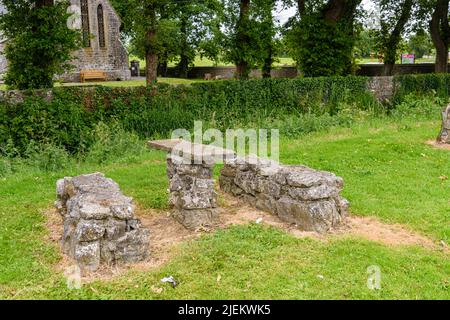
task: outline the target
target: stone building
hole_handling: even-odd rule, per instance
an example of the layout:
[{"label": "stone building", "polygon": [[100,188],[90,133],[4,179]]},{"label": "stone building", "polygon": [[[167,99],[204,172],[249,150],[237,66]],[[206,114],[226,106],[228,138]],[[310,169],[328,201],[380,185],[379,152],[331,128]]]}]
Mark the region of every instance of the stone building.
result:
[{"label": "stone building", "polygon": [[[120,31],[121,21],[118,15],[108,0],[70,0],[71,4],[71,8],[74,13],[74,25],[81,29],[83,37],[83,47],[73,53],[73,60],[71,64],[76,68],[69,73],[61,76],[62,80],[69,82],[80,82],[80,71],[92,69],[105,71],[107,75],[108,80],[128,80],[131,76],[128,63],[128,54],[120,39]],[[2,54],[0,54],[0,73],[5,74],[7,65],[6,60]],[[5,40],[0,41],[0,50],[4,49]],[[4,12],[3,7],[0,2],[0,12]]]}]

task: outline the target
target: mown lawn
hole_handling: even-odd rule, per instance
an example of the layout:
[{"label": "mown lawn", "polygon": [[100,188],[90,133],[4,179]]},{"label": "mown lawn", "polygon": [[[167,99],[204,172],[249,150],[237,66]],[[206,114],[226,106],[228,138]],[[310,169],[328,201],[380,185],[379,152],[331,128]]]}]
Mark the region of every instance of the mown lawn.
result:
[{"label": "mown lawn", "polygon": [[[55,199],[55,181],[62,176],[101,171],[118,182],[126,194],[131,195],[142,208],[165,209],[167,201],[164,153],[150,152],[131,163],[120,163],[98,166],[82,164],[63,172],[45,173],[33,170],[12,175],[0,181],[0,298],[113,299],[312,299],[450,299],[450,260],[448,254],[438,249],[440,239],[448,243],[450,232],[450,180],[444,177],[450,177],[450,152],[429,147],[423,143],[437,135],[438,122],[404,122],[400,124],[379,123],[306,136],[299,139],[281,139],[281,162],[305,165],[332,171],[345,178],[346,185],[344,194],[352,203],[352,213],[356,215],[373,216],[390,223],[400,223],[435,240],[437,249],[428,249],[416,246],[392,247],[358,238],[331,238],[326,241],[306,238],[298,239],[279,230],[259,225],[238,226],[207,235],[176,248],[174,258],[162,267],[149,271],[132,271],[110,281],[99,281],[85,285],[79,290],[68,290],[62,273],[55,272],[55,266],[62,257],[57,248],[46,240],[45,214]],[[368,267],[373,265],[381,267],[381,290],[369,290],[366,285]],[[180,283],[176,289],[160,284],[159,279],[172,274]],[[155,293],[152,287],[165,287],[161,293]]]},{"label": "mown lawn", "polygon": [[[98,82],[76,83],[56,83],[55,85],[56,87],[61,86],[87,86],[98,85],[112,87],[128,87],[145,86],[146,84],[145,80],[139,79],[132,79],[134,80],[122,81],[114,81]],[[164,83],[172,85],[188,85],[197,82],[201,82],[205,80],[199,79],[193,79],[171,78],[164,78],[162,77],[157,79],[159,83]],[[0,90],[7,90],[7,86],[3,84],[0,84]]]}]

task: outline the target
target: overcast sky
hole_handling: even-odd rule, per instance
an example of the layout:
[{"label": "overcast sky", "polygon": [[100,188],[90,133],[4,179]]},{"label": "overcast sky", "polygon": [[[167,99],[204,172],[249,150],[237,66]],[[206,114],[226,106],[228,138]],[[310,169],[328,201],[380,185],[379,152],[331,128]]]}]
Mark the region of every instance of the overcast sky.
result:
[{"label": "overcast sky", "polygon": [[[280,24],[284,24],[289,18],[293,16],[297,13],[297,8],[295,7],[291,7],[293,8],[285,9],[280,8],[274,13],[275,19],[279,20]],[[369,11],[370,10],[374,8],[374,4],[372,0],[363,0],[362,3],[365,9]]]}]

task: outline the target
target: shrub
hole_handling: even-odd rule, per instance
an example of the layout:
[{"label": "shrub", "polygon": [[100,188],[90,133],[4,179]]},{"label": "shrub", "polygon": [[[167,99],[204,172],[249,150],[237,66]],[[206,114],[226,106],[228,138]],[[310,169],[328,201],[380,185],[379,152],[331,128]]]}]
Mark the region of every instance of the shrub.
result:
[{"label": "shrub", "polygon": [[402,119],[406,117],[419,120],[422,119],[437,119],[439,116],[439,112],[442,108],[446,101],[446,99],[439,97],[435,95],[431,95],[425,96],[419,99],[415,93],[410,93],[404,97],[403,101],[392,111],[392,116],[398,119]]},{"label": "shrub", "polygon": [[109,126],[102,122],[101,122],[94,128],[93,135],[94,143],[89,150],[85,158],[86,161],[91,163],[100,164],[106,163],[112,161],[119,161],[129,162],[148,151],[144,142],[135,134],[126,132],[117,122],[114,122]]},{"label": "shrub", "polygon": [[10,159],[6,158],[0,158],[0,178],[2,178],[12,173],[12,167]]},{"label": "shrub", "polygon": [[70,163],[71,161],[67,152],[64,148],[48,143],[40,144],[34,143],[30,143],[25,153],[25,163],[35,168],[45,171],[54,171],[66,168]]},{"label": "shrub", "polygon": [[429,95],[430,93],[434,93],[438,96],[444,98],[450,97],[450,74],[422,74],[420,75],[403,75],[394,77],[394,82],[396,90],[395,97],[394,99],[395,103],[400,104],[405,97],[406,96],[412,93],[419,95]]},{"label": "shrub", "polygon": [[[111,154],[119,153],[129,144],[135,154],[139,154],[139,144],[141,140],[169,136],[172,130],[180,128],[192,129],[195,120],[202,120],[205,127],[214,127],[221,130],[239,127],[251,127],[280,128],[282,134],[292,136],[335,126],[348,126],[369,116],[386,114],[387,108],[378,102],[366,88],[367,77],[331,77],[326,78],[270,79],[198,83],[188,86],[159,85],[155,87],[116,88],[102,87],[63,87],[53,89],[53,98],[50,102],[31,93],[23,103],[14,105],[0,102],[0,155],[7,156],[25,155],[30,145],[42,144],[64,149],[70,154],[83,154],[95,162],[107,161]],[[406,113],[408,108],[415,108],[412,96],[408,98],[408,91],[417,96],[434,91],[442,100],[449,97],[450,77],[446,75],[396,76],[395,82],[398,87],[395,94],[394,104],[390,106],[392,113],[398,106],[399,110],[396,114]],[[433,112],[420,106],[420,112]]]}]

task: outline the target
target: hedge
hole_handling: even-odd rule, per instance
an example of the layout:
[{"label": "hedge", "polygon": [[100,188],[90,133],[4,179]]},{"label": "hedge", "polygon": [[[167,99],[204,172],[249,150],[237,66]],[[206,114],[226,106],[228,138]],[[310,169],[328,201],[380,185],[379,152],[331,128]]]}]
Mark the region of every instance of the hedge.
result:
[{"label": "hedge", "polygon": [[[336,115],[343,106],[364,110],[379,108],[380,105],[366,87],[367,77],[332,77],[326,78],[266,79],[243,81],[225,81],[198,83],[187,86],[172,86],[160,84],[154,87],[113,88],[107,87],[62,87],[53,89],[53,100],[43,99],[32,93],[22,103],[14,104],[0,102],[0,154],[24,154],[30,143],[49,143],[61,146],[71,153],[76,153],[87,149],[93,142],[92,129],[100,122],[116,121],[127,131],[136,133],[143,138],[166,136],[173,130],[179,128],[191,129],[195,120],[202,120],[212,126],[221,129],[267,123],[267,119],[286,119],[304,114],[321,116]],[[450,76],[445,75],[396,76],[395,82],[402,84],[396,95],[397,100],[410,91],[422,93],[432,89],[442,94],[449,95]]]}]

